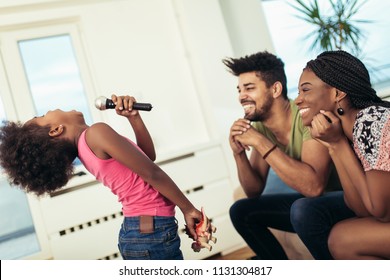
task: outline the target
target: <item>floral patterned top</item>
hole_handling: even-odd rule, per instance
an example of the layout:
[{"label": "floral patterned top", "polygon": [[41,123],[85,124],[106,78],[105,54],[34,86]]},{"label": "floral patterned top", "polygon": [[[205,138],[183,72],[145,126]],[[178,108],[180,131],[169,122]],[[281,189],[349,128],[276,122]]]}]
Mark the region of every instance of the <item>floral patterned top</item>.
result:
[{"label": "floral patterned top", "polygon": [[379,106],[370,106],[360,111],[357,115],[353,130],[353,144],[355,152],[360,160],[365,171],[373,170],[390,171],[390,122],[389,118],[390,114],[390,108],[387,108]]}]

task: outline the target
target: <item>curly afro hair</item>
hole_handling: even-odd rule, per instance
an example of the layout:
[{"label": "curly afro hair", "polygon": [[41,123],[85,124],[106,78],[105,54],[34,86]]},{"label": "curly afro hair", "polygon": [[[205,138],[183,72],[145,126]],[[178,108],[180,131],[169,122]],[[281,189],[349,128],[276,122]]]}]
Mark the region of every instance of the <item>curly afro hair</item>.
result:
[{"label": "curly afro hair", "polygon": [[238,76],[241,74],[251,72],[256,72],[256,75],[263,80],[268,88],[272,86],[276,82],[280,82],[282,85],[282,96],[287,100],[287,80],[284,69],[284,64],[282,60],[276,56],[266,51],[260,52],[250,55],[239,58],[226,58],[222,60],[223,63],[233,75]]},{"label": "curly afro hair", "polygon": [[32,192],[38,196],[52,192],[66,185],[73,173],[73,162],[77,155],[77,149],[70,141],[52,138],[48,134],[51,127],[45,126],[45,127],[34,124],[23,125],[19,122],[3,122],[3,126],[0,129],[0,164],[3,168],[11,184],[18,186],[26,192]]}]

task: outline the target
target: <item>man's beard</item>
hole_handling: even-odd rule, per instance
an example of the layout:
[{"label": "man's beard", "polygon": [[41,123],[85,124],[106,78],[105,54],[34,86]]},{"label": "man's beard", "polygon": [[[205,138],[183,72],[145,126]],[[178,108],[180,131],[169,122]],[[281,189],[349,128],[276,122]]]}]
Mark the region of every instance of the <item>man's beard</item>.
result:
[{"label": "man's beard", "polygon": [[272,107],[273,98],[272,97],[268,97],[260,109],[255,109],[255,112],[251,114],[247,114],[243,117],[246,119],[252,121],[258,121],[262,122],[268,119],[270,112],[269,112],[271,107]]}]

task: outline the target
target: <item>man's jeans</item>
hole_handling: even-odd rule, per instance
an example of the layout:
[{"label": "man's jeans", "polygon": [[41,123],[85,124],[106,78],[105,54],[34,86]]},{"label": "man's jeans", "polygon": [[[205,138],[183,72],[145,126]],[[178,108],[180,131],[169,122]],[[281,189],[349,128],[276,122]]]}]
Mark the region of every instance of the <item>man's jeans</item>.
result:
[{"label": "man's jeans", "polygon": [[339,221],[356,216],[353,211],[348,208],[344,201],[343,192],[340,191],[326,193],[322,196],[314,198],[302,198],[295,201],[291,207],[291,222],[294,229],[311,253],[315,259],[333,259],[328,248],[328,238],[332,227]]},{"label": "man's jeans", "polygon": [[287,259],[285,252],[273,234],[269,231],[268,227],[290,232],[294,232],[290,219],[290,209],[292,204],[298,199],[304,196],[296,192],[294,193],[268,194],[263,194],[259,197],[255,198],[247,198],[236,201],[230,208],[230,216],[233,224],[237,231],[244,239],[248,245],[256,254],[259,259],[277,260],[278,259]]}]

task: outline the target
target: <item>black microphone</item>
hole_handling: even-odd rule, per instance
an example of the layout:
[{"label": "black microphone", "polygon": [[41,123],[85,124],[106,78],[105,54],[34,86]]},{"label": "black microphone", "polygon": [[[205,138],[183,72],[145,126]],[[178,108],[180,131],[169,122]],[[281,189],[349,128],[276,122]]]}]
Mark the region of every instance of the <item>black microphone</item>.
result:
[{"label": "black microphone", "polygon": [[[113,109],[114,109],[116,105],[114,103],[112,100],[107,98],[103,96],[99,96],[95,101],[95,107],[100,110]],[[135,102],[137,103],[133,103],[132,109],[136,110],[149,111],[153,108],[151,104],[149,103],[141,103]]]}]

